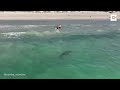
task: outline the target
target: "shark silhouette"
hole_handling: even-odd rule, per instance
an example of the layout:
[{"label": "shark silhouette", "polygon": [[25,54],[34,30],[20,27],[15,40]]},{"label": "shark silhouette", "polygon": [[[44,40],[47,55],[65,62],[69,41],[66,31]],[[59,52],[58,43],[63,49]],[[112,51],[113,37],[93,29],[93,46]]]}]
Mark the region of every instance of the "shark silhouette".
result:
[{"label": "shark silhouette", "polygon": [[63,58],[63,57],[68,55],[73,51],[65,51],[59,55],[59,58]]}]

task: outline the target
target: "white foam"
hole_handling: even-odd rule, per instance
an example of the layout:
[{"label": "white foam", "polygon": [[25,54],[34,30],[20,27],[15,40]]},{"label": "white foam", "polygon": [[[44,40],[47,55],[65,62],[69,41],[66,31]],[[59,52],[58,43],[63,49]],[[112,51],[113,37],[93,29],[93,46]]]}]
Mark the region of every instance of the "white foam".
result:
[{"label": "white foam", "polygon": [[58,33],[60,33],[60,31],[58,30],[55,31]]},{"label": "white foam", "polygon": [[72,26],[81,26],[83,24],[69,24]]},{"label": "white foam", "polygon": [[92,25],[85,25],[83,24],[80,26],[85,27],[92,27]]},{"label": "white foam", "polygon": [[96,30],[99,32],[100,32],[104,31],[101,29]]},{"label": "white foam", "polygon": [[44,27],[51,26],[55,26],[53,25],[0,25],[0,30],[4,30],[2,29],[7,30],[14,30],[18,29],[16,30],[21,29],[29,29],[33,28],[31,29],[35,28]]},{"label": "white foam", "polygon": [[26,28],[31,28],[38,27],[38,25],[21,25],[21,27]]},{"label": "white foam", "polygon": [[38,26],[42,26],[56,26],[51,24],[51,25],[50,24],[48,25],[44,24],[46,25],[40,25]]},{"label": "white foam", "polygon": [[0,25],[0,28],[11,28],[15,26],[12,25]]},{"label": "white foam", "polygon": [[50,34],[50,32],[49,31],[45,31],[42,33],[46,34]]},{"label": "white foam", "polygon": [[27,32],[10,32],[8,33],[0,33],[3,34],[3,35],[8,37],[12,36],[16,37],[22,35],[20,34],[25,34]]}]

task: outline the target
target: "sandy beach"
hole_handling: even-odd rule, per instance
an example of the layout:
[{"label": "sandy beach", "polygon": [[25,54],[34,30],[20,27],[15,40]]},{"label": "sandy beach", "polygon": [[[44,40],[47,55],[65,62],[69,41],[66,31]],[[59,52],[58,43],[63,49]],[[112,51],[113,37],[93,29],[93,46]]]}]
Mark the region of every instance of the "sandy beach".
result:
[{"label": "sandy beach", "polygon": [[37,12],[33,11],[29,12],[30,11],[22,11],[24,12],[20,11],[10,11],[12,12],[8,11],[0,11],[0,20],[37,20],[52,19],[88,19],[92,20],[97,19],[110,19],[110,15],[112,14],[116,14],[117,15],[117,19],[120,19],[120,12],[113,12],[113,13],[98,11],[71,11],[73,12],[69,11],[65,12],[63,11],[59,12],[53,11],[47,12],[41,11]]}]

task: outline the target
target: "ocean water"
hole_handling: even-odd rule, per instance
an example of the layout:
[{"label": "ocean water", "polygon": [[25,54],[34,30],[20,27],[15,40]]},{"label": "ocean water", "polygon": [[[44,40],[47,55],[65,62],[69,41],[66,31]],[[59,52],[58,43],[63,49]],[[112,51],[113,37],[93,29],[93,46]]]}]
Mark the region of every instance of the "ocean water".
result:
[{"label": "ocean water", "polygon": [[[115,79],[120,78],[120,21],[115,22],[111,22],[108,20],[35,20],[8,20],[2,21],[0,21],[0,79],[111,79],[111,78]],[[56,24],[61,24],[62,26],[60,33],[57,33],[54,28]]]}]

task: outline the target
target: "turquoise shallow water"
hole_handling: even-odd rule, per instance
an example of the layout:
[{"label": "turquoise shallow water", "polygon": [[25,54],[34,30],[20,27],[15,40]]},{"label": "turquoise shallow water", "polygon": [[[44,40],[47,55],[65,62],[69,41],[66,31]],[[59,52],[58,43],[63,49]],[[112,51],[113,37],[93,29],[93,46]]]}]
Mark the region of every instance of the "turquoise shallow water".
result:
[{"label": "turquoise shallow water", "polygon": [[[111,22],[107,20],[99,21],[98,20],[94,21],[80,20],[69,20],[71,21],[65,20],[53,20],[49,21],[45,20],[47,21],[0,21],[0,78],[3,79],[52,79],[94,79],[98,78],[99,79],[104,78],[102,79],[111,78],[120,78],[120,28],[119,21],[115,22]],[[62,24],[62,28],[61,33],[56,33],[54,29],[54,25],[58,24]],[[72,51],[71,52],[64,55],[63,54],[68,51]],[[63,55],[62,58],[59,56]]]}]

